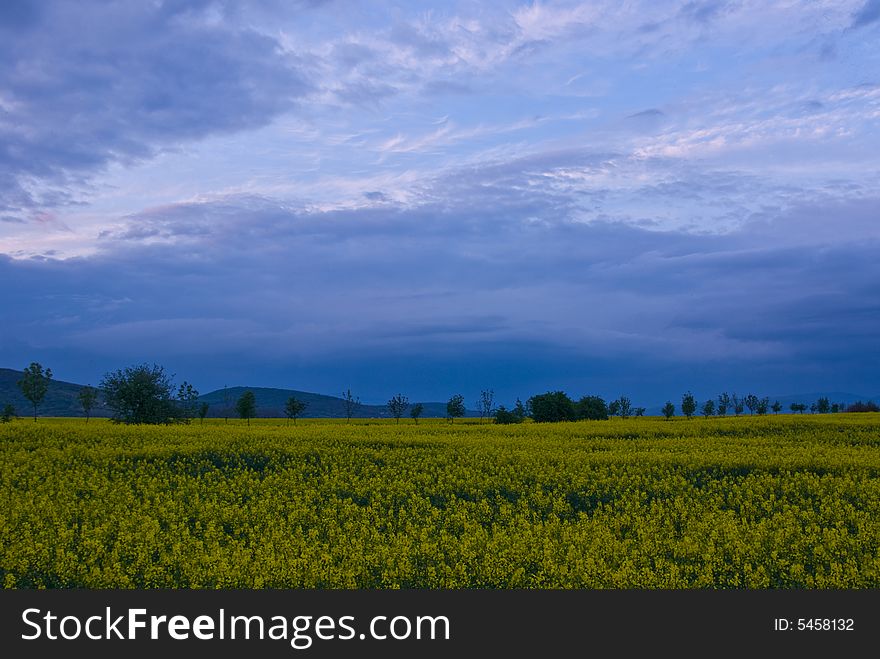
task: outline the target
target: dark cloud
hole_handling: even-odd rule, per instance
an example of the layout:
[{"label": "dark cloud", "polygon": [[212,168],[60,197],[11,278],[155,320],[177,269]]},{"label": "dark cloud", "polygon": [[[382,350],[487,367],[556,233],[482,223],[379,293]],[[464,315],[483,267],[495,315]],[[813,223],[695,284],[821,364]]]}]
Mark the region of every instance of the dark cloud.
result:
[{"label": "dark cloud", "polygon": [[[296,373],[296,386],[332,392],[351,381],[380,400],[406,384],[419,396],[441,398],[478,380],[512,398],[553,386],[616,395],[629,390],[651,405],[683,387],[699,390],[733,386],[774,391],[876,388],[878,357],[873,343],[880,328],[880,310],[873,283],[880,280],[877,234],[869,228],[880,201],[812,202],[755,221],[727,234],[698,234],[642,228],[617,222],[574,222],[575,204],[562,192],[519,193],[523,179],[538,163],[598,168],[608,156],[563,153],[446,175],[425,188],[421,204],[316,212],[257,195],[169,206],[130,216],[122,229],[104,236],[99,254],[69,261],[0,259],[0,273],[17,313],[2,324],[0,363],[16,364],[26,354],[84,373],[96,363],[106,370],[126,361],[156,360],[176,369],[196,368],[208,387],[228,381],[282,385]],[[845,217],[856,235],[816,231],[826,217]]]},{"label": "dark cloud", "polygon": [[225,22],[211,22],[198,13],[210,3],[55,3],[39,3],[41,15],[32,17],[0,45],[0,86],[3,90],[3,120],[0,124],[0,183],[7,212],[65,201],[34,196],[34,182],[63,190],[111,162],[127,162],[153,156],[157,150],[211,135],[260,126],[293,106],[309,87],[305,77],[272,39],[245,28],[237,28]]},{"label": "dark cloud", "polygon": [[880,20],[880,0],[867,0],[860,10],[853,15],[852,27],[856,28],[866,26]]}]

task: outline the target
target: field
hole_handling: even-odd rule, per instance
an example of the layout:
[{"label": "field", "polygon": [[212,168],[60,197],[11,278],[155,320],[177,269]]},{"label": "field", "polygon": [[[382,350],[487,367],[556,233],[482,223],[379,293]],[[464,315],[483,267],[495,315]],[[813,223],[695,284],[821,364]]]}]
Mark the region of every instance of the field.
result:
[{"label": "field", "polygon": [[6,588],[281,588],[880,588],[880,414],[721,418],[716,420],[643,419],[510,426],[425,420],[417,426],[411,422],[314,420],[292,425],[280,420],[236,421],[161,427],[123,427],[101,420],[20,420],[0,426],[0,578]]}]

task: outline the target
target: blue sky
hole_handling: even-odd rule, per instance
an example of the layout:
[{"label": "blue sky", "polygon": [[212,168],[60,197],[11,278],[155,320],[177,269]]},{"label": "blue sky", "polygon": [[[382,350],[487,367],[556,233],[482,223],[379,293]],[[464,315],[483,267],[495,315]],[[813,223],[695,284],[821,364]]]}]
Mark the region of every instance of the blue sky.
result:
[{"label": "blue sky", "polygon": [[0,365],[21,368],[34,359],[51,366],[59,379],[96,383],[104,372],[134,363],[156,362],[205,391],[227,385],[281,386],[334,394],[349,386],[367,402],[381,402],[400,390],[414,399],[475,398],[481,389],[494,388],[502,402],[561,387],[572,394],[630,395],[637,404],[654,405],[690,389],[703,398],[724,389],[772,395],[816,391],[880,394],[880,0],[713,0],[682,2],[391,2],[301,1],[7,2],[0,11]]}]

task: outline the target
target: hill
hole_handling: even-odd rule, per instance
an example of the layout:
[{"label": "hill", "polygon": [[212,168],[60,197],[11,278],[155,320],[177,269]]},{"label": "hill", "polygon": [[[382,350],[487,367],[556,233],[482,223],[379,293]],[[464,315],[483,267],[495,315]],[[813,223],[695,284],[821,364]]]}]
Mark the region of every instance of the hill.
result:
[{"label": "hill", "polygon": [[[85,417],[83,410],[77,397],[83,385],[52,379],[49,384],[45,398],[38,408],[38,416]],[[12,369],[0,368],[0,407],[11,403],[19,416],[25,417],[33,413],[32,405],[22,394],[17,384],[24,373]],[[92,416],[99,417],[111,417],[110,411],[99,402],[92,411]]]},{"label": "hill", "polygon": [[[295,390],[240,386],[214,391],[200,396],[199,401],[210,403],[208,417],[236,416],[235,403],[244,391],[249,389],[255,394],[258,417],[284,417],[284,405],[291,395],[309,404],[302,417],[311,418],[342,418],[346,417],[344,400],[337,397]],[[38,416],[85,417],[77,397],[83,385],[52,379],[45,397],[38,409]],[[19,416],[25,417],[32,413],[32,405],[22,394],[17,384],[22,376],[22,371],[0,368],[0,407],[11,403]],[[353,415],[357,418],[386,418],[390,416],[385,405],[357,405]],[[423,417],[446,417],[446,402],[423,402]],[[111,417],[111,411],[99,403],[92,412],[92,417]],[[476,412],[468,411],[467,416],[478,416]]]},{"label": "hill", "polygon": [[[343,398],[288,389],[237,386],[214,391],[200,396],[199,401],[210,403],[208,417],[236,417],[235,403],[246,390],[252,391],[255,395],[258,417],[285,417],[284,408],[289,397],[293,396],[306,403],[307,407],[302,417],[307,418],[343,418],[347,415]],[[355,409],[352,416],[356,418],[386,418],[390,417],[387,407],[383,405],[358,404]],[[422,416],[426,418],[433,417],[446,417],[446,402],[422,402],[424,409]],[[468,411],[467,416],[479,416],[476,412]]]}]

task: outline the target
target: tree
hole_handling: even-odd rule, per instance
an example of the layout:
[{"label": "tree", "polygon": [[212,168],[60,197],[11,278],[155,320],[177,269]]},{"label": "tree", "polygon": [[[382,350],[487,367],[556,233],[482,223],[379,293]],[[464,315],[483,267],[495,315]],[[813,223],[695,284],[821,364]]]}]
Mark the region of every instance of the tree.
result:
[{"label": "tree", "polygon": [[674,416],[675,410],[675,406],[671,401],[667,401],[663,408],[662,407],[662,412],[666,420],[670,419]]},{"label": "tree", "polygon": [[424,407],[422,403],[418,403],[413,405],[410,411],[410,416],[412,417],[416,424],[418,424],[419,417],[421,416],[424,410]]},{"label": "tree", "polygon": [[618,415],[620,406],[619,400],[615,399],[608,404],[608,411],[609,417],[612,417]]},{"label": "tree", "polygon": [[224,385],[223,394],[223,407],[224,423],[228,423],[228,419],[231,407],[231,397],[227,385]]},{"label": "tree", "polygon": [[236,404],[236,410],[240,418],[247,420],[247,425],[249,426],[250,419],[256,416],[256,405],[255,396],[253,392],[247,389],[239,398]]},{"label": "tree", "polygon": [[100,384],[105,403],[113,413],[112,420],[117,423],[136,424],[165,424],[181,421],[181,411],[173,397],[173,384],[161,366],[141,364],[105,374]]},{"label": "tree", "polygon": [[779,400],[775,401],[771,407],[772,411],[777,415],[782,410],[782,406]]},{"label": "tree", "polygon": [[697,407],[696,401],[694,395],[690,392],[688,392],[682,396],[681,408],[683,415],[689,419],[693,416],[696,411]]},{"label": "tree", "polygon": [[189,383],[185,381],[178,387],[177,400],[180,407],[183,423],[189,423],[196,413],[197,401],[200,393]]},{"label": "tree", "polygon": [[524,421],[529,414],[526,407],[518,397],[513,410],[513,414],[521,421]]},{"label": "tree", "polygon": [[758,400],[756,408],[757,414],[760,416],[767,415],[770,403],[769,402],[769,397],[765,397]]},{"label": "tree", "polygon": [[642,417],[644,416],[646,412],[646,408],[644,407],[636,407],[633,412],[634,417]]},{"label": "tree", "polygon": [[862,413],[867,412],[876,412],[880,411],[880,407],[872,401],[864,402],[858,401],[849,405],[845,409],[846,412]]},{"label": "tree", "polygon": [[727,411],[731,405],[731,401],[730,396],[727,392],[724,392],[718,396],[718,402],[717,411],[718,415],[722,417],[726,416]]},{"label": "tree", "polygon": [[514,424],[523,423],[525,415],[517,412],[516,408],[513,410],[509,410],[503,405],[499,405],[495,411],[494,418],[494,424]]},{"label": "tree", "polygon": [[715,404],[713,399],[709,399],[702,405],[702,412],[703,416],[707,418],[714,415],[715,409]]},{"label": "tree", "polygon": [[567,394],[561,391],[556,391],[534,396],[529,399],[528,404],[533,420],[540,423],[545,422],[551,422],[572,421],[576,420],[574,404]]},{"label": "tree", "polygon": [[287,399],[285,406],[285,413],[289,422],[292,418],[295,426],[298,417],[303,413],[308,406],[306,402],[298,399],[294,396],[292,396]]},{"label": "tree", "polygon": [[822,414],[826,414],[830,412],[831,407],[829,399],[826,397],[820,397],[816,402],[816,408],[818,413]]},{"label": "tree", "polygon": [[0,415],[0,420],[4,423],[9,423],[16,415],[14,406],[10,404],[5,404]]},{"label": "tree", "polygon": [[17,383],[25,398],[32,404],[34,421],[36,422],[37,418],[37,409],[39,405],[43,400],[48,389],[49,383],[52,377],[52,370],[47,368],[44,372],[42,365],[36,362],[32,362],[29,366],[24,369],[22,378]]},{"label": "tree", "polygon": [[832,414],[836,414],[840,412],[841,406],[839,403],[835,403],[831,405],[831,410],[830,410]]},{"label": "tree", "polygon": [[598,420],[607,420],[609,416],[609,410],[605,400],[598,396],[584,396],[575,403],[575,413],[577,419]]},{"label": "tree", "polygon": [[456,394],[450,398],[447,404],[447,418],[450,423],[454,423],[454,418],[463,417],[466,413],[464,402],[464,397],[460,394]]},{"label": "tree", "polygon": [[208,402],[202,402],[198,408],[198,415],[200,420],[200,424],[203,424],[205,418],[206,418],[210,405]]},{"label": "tree", "polygon": [[624,419],[631,415],[632,409],[631,401],[627,396],[622,396],[613,402],[616,403],[616,413],[621,417],[619,418]]},{"label": "tree", "polygon": [[748,408],[750,412],[750,416],[753,415],[759,404],[759,400],[757,396],[751,393],[750,393],[743,398],[743,404]]},{"label": "tree", "polygon": [[387,404],[388,409],[390,413],[395,419],[396,423],[399,423],[400,418],[409,406],[408,398],[400,394],[398,394],[390,399]]},{"label": "tree", "polygon": [[744,403],[743,399],[739,397],[734,393],[731,398],[732,404],[734,410],[735,416],[739,416],[743,413],[744,409]]},{"label": "tree", "polygon": [[88,423],[92,410],[96,403],[98,398],[98,391],[89,385],[87,385],[78,392],[77,396],[86,418],[86,422]]},{"label": "tree", "polygon": [[791,403],[790,408],[792,412],[797,412],[802,414],[807,408],[806,404],[800,403]]},{"label": "tree", "polygon": [[360,399],[353,396],[350,388],[343,392],[342,398],[346,414],[347,422],[349,423],[354,413],[360,405]]},{"label": "tree", "polygon": [[477,402],[477,406],[480,413],[480,422],[482,423],[484,417],[487,418],[491,417],[494,407],[494,391],[490,389],[481,391],[479,400]]}]

